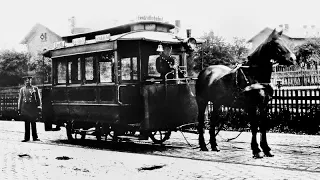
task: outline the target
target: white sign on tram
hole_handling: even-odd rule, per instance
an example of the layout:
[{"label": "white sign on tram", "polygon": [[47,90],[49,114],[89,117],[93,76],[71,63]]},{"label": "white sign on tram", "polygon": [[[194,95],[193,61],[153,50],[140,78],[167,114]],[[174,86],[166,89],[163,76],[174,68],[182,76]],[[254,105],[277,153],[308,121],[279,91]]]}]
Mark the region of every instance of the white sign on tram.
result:
[{"label": "white sign on tram", "polygon": [[80,45],[84,45],[86,40],[86,38],[84,37],[80,37],[82,38],[78,38],[72,39],[72,42],[75,46]]},{"label": "white sign on tram", "polygon": [[56,49],[63,48],[65,47],[65,41],[57,41],[59,42],[54,42],[53,46],[55,50]]},{"label": "white sign on tram", "polygon": [[110,40],[110,34],[105,34],[101,35],[96,35],[95,37],[95,41],[98,42],[106,41]]}]

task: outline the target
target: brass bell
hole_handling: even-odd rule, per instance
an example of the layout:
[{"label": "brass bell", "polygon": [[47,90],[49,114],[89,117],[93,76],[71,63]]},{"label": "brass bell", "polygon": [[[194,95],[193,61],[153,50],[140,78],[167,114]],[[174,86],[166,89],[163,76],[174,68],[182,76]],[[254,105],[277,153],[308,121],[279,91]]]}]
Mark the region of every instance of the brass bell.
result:
[{"label": "brass bell", "polygon": [[163,51],[163,46],[160,44],[159,43],[157,50],[155,51],[159,52],[163,52],[164,50]]}]

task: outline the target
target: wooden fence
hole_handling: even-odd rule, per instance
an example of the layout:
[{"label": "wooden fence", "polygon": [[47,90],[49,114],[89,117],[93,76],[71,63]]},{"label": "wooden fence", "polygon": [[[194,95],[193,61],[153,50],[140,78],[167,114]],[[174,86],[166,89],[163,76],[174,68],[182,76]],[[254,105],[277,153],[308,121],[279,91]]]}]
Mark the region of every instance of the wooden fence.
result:
[{"label": "wooden fence", "polygon": [[274,95],[272,100],[269,104],[269,108],[271,112],[278,112],[281,110],[286,109],[293,113],[304,113],[309,112],[313,110],[318,111],[320,111],[320,89],[281,89],[279,90],[275,90]]},{"label": "wooden fence", "polygon": [[[320,88],[316,89],[277,89],[274,91],[274,95],[272,100],[269,104],[269,109],[270,113],[278,113],[284,110],[288,110],[291,114],[300,113],[308,113],[312,111],[315,112],[317,111],[320,112]],[[19,87],[14,87],[16,88],[0,89],[0,117],[7,117],[13,114],[15,118],[17,109],[18,93]],[[208,110],[209,111],[213,110],[209,103]],[[41,92],[41,87],[40,90]]]},{"label": "wooden fence", "polygon": [[17,109],[18,95],[19,87],[10,87],[6,88],[1,88],[0,91],[0,117],[3,119],[16,119],[17,117]]}]

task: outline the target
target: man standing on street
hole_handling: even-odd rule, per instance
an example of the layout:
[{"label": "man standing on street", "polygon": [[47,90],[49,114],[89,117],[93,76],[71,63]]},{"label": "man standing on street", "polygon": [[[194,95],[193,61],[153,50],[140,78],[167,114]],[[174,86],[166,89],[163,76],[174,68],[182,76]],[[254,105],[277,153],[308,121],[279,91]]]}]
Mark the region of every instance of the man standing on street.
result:
[{"label": "man standing on street", "polygon": [[38,88],[35,86],[31,86],[32,80],[32,76],[27,76],[23,77],[25,81],[25,86],[22,87],[19,92],[18,107],[18,111],[21,120],[25,121],[25,136],[23,141],[21,142],[26,142],[30,140],[30,125],[31,123],[32,132],[32,136],[34,141],[39,141],[37,133],[36,125],[36,121],[40,112],[41,112],[42,104]]}]

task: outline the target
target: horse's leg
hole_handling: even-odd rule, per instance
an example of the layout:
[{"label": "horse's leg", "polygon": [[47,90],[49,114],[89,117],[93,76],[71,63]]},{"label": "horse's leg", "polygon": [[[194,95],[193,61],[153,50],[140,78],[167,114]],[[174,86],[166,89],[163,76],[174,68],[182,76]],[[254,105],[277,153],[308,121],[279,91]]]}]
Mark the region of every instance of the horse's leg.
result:
[{"label": "horse's leg", "polygon": [[251,143],[251,147],[253,154],[253,158],[262,158],[263,156],[257,142],[258,123],[258,120],[256,112],[256,107],[251,107],[247,109],[248,115],[249,121],[250,119],[251,126],[252,138]]},{"label": "horse's leg", "polygon": [[205,110],[207,106],[207,104],[208,102],[201,99],[200,101],[197,97],[198,111],[198,128],[199,138],[199,142],[200,150],[203,151],[208,151],[208,150],[205,143],[204,134],[204,116]]},{"label": "horse's leg", "polygon": [[212,112],[211,111],[210,124],[210,128],[209,132],[210,136],[210,142],[212,150],[212,151],[216,151],[218,152],[220,151],[216,142],[216,132],[215,125],[218,120],[219,116],[218,112],[219,108],[218,109],[215,105]]},{"label": "horse's leg", "polygon": [[265,156],[269,157],[273,157],[274,156],[271,152],[271,148],[268,146],[266,134],[268,127],[267,111],[265,106],[260,108],[260,121],[261,119],[260,126],[260,135],[261,133],[260,140],[260,146],[262,149],[265,155]]}]

